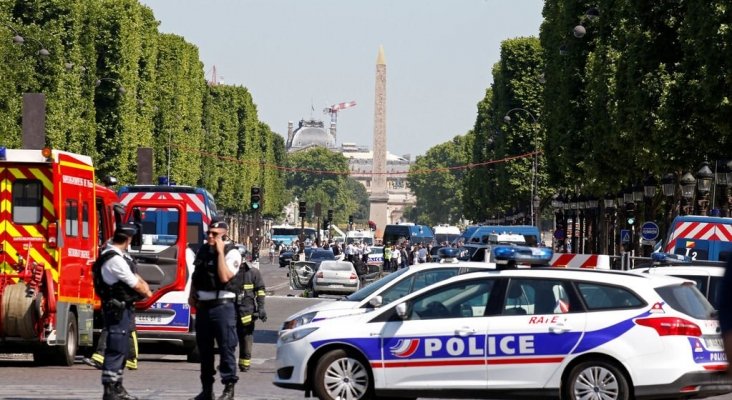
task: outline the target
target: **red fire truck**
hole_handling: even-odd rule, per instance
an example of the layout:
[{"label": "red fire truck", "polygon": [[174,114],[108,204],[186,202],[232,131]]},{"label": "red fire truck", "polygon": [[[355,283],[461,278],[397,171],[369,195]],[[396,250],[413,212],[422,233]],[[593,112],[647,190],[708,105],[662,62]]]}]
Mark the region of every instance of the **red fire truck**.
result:
[{"label": "red fire truck", "polygon": [[[72,365],[79,348],[93,346],[93,331],[100,328],[99,301],[94,292],[91,268],[100,248],[112,235],[115,225],[124,219],[130,220],[135,213],[127,213],[114,191],[96,183],[95,171],[91,157],[47,148],[41,150],[11,149],[0,147],[0,352],[32,353],[36,362],[43,364]],[[137,304],[138,309],[145,310],[169,290],[180,290],[186,286],[187,274],[178,268],[179,260],[185,259],[185,246],[171,246],[166,250],[153,255],[138,250],[140,274],[149,281],[154,294],[152,298]],[[182,225],[177,233],[183,238],[185,234],[185,208],[176,203],[150,200],[134,202],[133,208],[162,207],[176,210],[181,214]],[[117,183],[111,177],[106,185]]]},{"label": "red fire truck", "polygon": [[112,190],[95,183],[94,168],[90,157],[46,148],[42,150],[24,150],[0,148],[0,352],[33,352],[35,362],[72,365],[79,346],[91,346],[95,301],[91,272],[91,266],[98,253],[99,246],[112,234],[115,223],[121,219],[122,206],[116,206],[117,197]]}]

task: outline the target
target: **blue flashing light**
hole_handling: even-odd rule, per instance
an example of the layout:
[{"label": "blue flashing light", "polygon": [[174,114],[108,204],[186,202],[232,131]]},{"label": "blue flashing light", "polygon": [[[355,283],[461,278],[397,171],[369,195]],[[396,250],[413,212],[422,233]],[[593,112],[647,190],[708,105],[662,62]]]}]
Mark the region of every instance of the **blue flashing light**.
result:
[{"label": "blue flashing light", "polygon": [[0,146],[0,161],[5,161],[7,158],[7,148],[4,146]]},{"label": "blue flashing light", "polygon": [[443,247],[438,250],[438,254],[441,259],[448,258],[456,258],[460,255],[460,250],[456,248],[450,247]]},{"label": "blue flashing light", "polygon": [[161,185],[165,185],[165,186],[169,185],[169,181],[167,176],[161,176],[159,177],[158,178],[158,184]]},{"label": "blue flashing light", "polygon": [[691,263],[691,258],[688,256],[670,253],[663,253],[659,252],[657,253],[652,253],[651,258],[654,263],[664,263],[666,264],[675,262],[676,263]]},{"label": "blue flashing light", "polygon": [[548,265],[553,256],[553,249],[546,247],[538,247],[518,246],[513,245],[509,246],[497,246],[493,248],[493,254],[497,263],[502,264],[507,264],[512,261],[518,264],[543,265]]}]

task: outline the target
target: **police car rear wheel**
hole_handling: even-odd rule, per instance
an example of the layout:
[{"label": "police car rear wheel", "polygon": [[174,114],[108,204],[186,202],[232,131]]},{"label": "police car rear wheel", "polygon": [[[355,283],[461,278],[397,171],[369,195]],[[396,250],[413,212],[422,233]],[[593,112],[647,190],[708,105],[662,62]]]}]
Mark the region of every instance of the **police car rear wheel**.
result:
[{"label": "police car rear wheel", "polygon": [[316,369],[314,373],[314,391],[319,399],[328,400],[350,400],[371,399],[373,390],[372,375],[366,364],[360,359],[348,354],[345,350],[338,349],[326,353],[318,360]]},{"label": "police car rear wheel", "polygon": [[614,365],[608,362],[600,360],[593,360],[583,362],[575,366],[568,375],[563,387],[563,400],[593,399],[616,400],[626,400],[630,399],[630,393],[628,381],[622,371]]}]

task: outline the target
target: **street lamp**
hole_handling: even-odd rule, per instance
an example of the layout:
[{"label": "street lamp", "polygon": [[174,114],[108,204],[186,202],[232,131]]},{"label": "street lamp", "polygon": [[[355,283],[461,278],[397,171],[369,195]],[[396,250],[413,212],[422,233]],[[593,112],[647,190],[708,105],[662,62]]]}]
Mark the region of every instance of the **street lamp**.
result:
[{"label": "street lamp", "polygon": [[23,44],[24,42],[24,37],[14,28],[10,25],[5,23],[0,22],[0,24],[6,27],[11,30],[14,34],[12,40],[14,44]]},{"label": "street lamp", "polygon": [[603,246],[605,253],[615,255],[614,236],[615,238],[614,229],[614,217],[615,199],[613,194],[609,193],[605,195],[603,200],[603,204],[605,215],[605,234]]},{"label": "street lamp", "polygon": [[[534,154],[532,158],[532,167],[530,205],[531,224],[535,226],[537,225],[535,217],[535,209],[539,207],[534,205],[534,198],[535,200],[537,189],[537,176],[539,147],[538,138],[537,139],[538,134],[535,130],[533,134]],[[513,112],[522,111],[529,115],[533,121],[534,127],[538,127],[538,122],[534,114],[524,108],[516,107],[507,111],[503,118],[505,123],[511,123],[511,118],[509,114]]]},{"label": "street lamp", "polygon": [[682,202],[680,209],[680,215],[689,215],[689,205],[694,195],[695,188],[696,184],[696,180],[690,172],[686,172],[681,178],[679,182],[681,186],[681,190]]},{"label": "street lamp", "polygon": [[709,198],[709,194],[713,180],[715,175],[711,170],[707,161],[703,161],[696,175],[699,194],[698,200],[699,210],[700,214],[705,216],[708,214]]},{"label": "street lamp", "polygon": [[662,192],[665,198],[666,198],[665,203],[666,207],[665,224],[666,232],[668,232],[668,228],[671,224],[671,220],[675,207],[675,203],[674,199],[676,191],[676,177],[674,173],[667,173],[662,177],[661,182]]}]

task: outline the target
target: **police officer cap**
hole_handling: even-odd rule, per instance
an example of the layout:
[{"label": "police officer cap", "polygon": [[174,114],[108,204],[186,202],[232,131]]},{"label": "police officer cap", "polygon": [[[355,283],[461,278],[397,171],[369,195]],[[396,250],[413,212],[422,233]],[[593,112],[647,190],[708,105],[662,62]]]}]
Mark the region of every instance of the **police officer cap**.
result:
[{"label": "police officer cap", "polygon": [[133,223],[126,223],[118,226],[114,233],[115,236],[122,237],[130,238],[134,236],[137,232],[137,226]]},{"label": "police officer cap", "polygon": [[212,221],[210,228],[214,228],[228,230],[229,228],[227,223],[223,221],[218,220],[216,221]]}]

